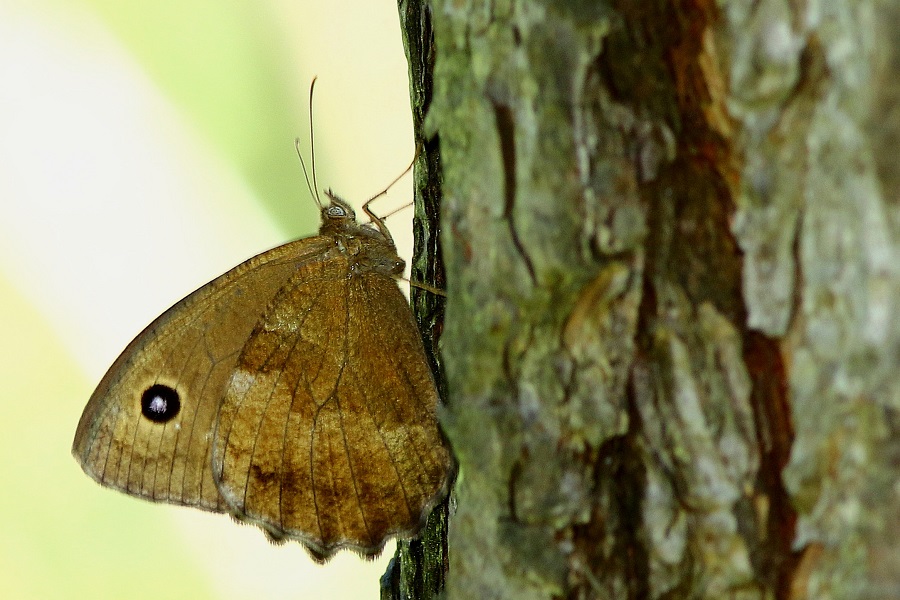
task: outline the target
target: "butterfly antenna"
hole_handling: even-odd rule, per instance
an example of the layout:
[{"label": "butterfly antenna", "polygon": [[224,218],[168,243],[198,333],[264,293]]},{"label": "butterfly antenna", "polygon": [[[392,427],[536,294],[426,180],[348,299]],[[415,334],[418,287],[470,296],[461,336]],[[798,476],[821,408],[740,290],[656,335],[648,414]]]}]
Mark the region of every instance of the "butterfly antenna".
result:
[{"label": "butterfly antenna", "polygon": [[321,203],[316,192],[315,192],[310,180],[300,146],[300,138],[295,138],[294,143],[296,152],[300,162],[311,196],[321,209]]},{"label": "butterfly antenna", "polygon": [[313,112],[312,108],[313,90],[317,77],[314,77],[310,87],[309,112],[310,130],[310,139],[312,166],[312,181],[310,175],[302,155],[302,151],[300,147],[300,138],[295,138],[294,142],[295,150],[300,162],[308,188],[312,197],[321,211],[323,205],[319,195],[316,182],[315,163],[315,157],[313,137],[313,127],[312,122]]},{"label": "butterfly antenna", "polygon": [[309,109],[310,144],[311,152],[311,165],[313,186],[315,190],[315,194],[316,200],[321,209],[322,205],[319,197],[316,176],[315,153],[313,115],[313,107],[314,87],[317,80],[317,76],[314,76],[310,86]]}]

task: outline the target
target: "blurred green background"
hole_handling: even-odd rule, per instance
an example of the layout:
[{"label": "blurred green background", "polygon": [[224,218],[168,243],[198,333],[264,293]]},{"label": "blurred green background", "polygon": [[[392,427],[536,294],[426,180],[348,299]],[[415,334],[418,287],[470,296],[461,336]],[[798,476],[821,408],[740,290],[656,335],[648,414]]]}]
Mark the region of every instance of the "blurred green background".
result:
[{"label": "blurred green background", "polygon": [[[69,453],[75,426],[94,385],[130,339],[162,311],[195,288],[253,254],[316,230],[318,220],[293,148],[294,136],[308,144],[307,92],[313,75],[318,75],[315,103],[318,181],[358,205],[397,176],[413,155],[406,65],[400,40],[396,4],[392,0],[278,1],[0,0],[0,316],[2,320],[0,420],[0,598],[377,598],[377,580],[394,548],[392,542],[377,563],[343,552],[325,566],[314,565],[297,543],[272,547],[257,528],[234,524],[227,516],[145,502],[100,487],[83,474]],[[410,201],[408,176],[378,206],[383,213]],[[410,210],[390,219],[392,232],[408,253]]]}]

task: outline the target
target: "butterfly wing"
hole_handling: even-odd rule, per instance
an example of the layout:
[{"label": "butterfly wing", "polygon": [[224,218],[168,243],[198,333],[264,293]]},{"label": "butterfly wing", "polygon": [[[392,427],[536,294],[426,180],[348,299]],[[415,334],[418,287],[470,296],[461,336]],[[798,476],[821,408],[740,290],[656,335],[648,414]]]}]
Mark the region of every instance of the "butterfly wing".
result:
[{"label": "butterfly wing", "polygon": [[392,277],[374,272],[352,273],[343,256],[324,263],[308,263],[278,295],[245,346],[223,402],[216,431],[212,468],[221,493],[242,517],[261,525],[275,538],[287,537],[301,541],[317,559],[325,560],[342,547],[370,555],[380,552],[389,536],[414,534],[447,488],[453,461],[438,430],[436,416],[438,396],[409,306]]},{"label": "butterfly wing", "polygon": [[[214,511],[229,511],[213,481],[210,467],[213,429],[220,404],[242,348],[271,300],[304,262],[333,248],[333,239],[319,236],[292,242],[255,256],[199,289],[168,310],[136,337],[111,367],[86,405],[75,435],[72,452],[86,473],[104,485],[153,500],[194,506]],[[177,392],[182,408],[170,421],[152,422],[142,415],[141,396],[153,385]]]}]

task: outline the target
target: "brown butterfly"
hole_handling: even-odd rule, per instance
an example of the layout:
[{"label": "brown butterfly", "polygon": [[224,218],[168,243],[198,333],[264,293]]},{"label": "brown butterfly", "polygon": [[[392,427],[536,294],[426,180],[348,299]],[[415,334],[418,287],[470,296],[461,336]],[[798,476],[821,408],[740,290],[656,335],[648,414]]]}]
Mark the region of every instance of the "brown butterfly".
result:
[{"label": "brown butterfly", "polygon": [[322,222],[317,236],[297,240],[259,254],[198,289],[165,312],[133,340],[103,378],[82,413],[72,451],[86,473],[102,484],[143,498],[226,513],[261,526],[273,540],[295,539],[322,562],[344,547],[370,557],[379,554],[389,537],[414,537],[432,508],[447,494],[453,461],[436,423],[438,396],[412,313],[396,282],[404,267],[386,225],[364,205],[372,224],[359,224],[349,204],[327,190],[328,204],[319,201]]}]

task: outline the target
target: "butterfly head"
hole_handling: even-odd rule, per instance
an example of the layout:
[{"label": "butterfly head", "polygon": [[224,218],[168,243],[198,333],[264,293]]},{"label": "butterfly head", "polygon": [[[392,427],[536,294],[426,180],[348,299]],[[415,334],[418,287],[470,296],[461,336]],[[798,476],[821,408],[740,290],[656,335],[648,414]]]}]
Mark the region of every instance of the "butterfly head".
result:
[{"label": "butterfly head", "polygon": [[394,242],[381,219],[366,211],[373,219],[374,224],[364,224],[356,221],[355,213],[348,203],[337,196],[330,190],[324,191],[330,203],[322,206],[321,215],[320,235],[334,237],[338,248],[343,252],[353,256],[353,263],[351,269],[353,273],[374,271],[393,277],[401,276],[405,267],[405,262],[399,258]]},{"label": "butterfly head", "polygon": [[328,204],[323,204],[321,210],[321,223],[319,231],[320,235],[347,237],[353,237],[370,240],[374,240],[378,243],[386,243],[392,252],[396,252],[392,238],[381,220],[373,216],[375,227],[368,223],[364,224],[357,221],[355,212],[349,204],[330,190],[326,190],[325,194],[329,201]]},{"label": "butterfly head", "polygon": [[335,194],[330,190],[326,190],[325,193],[330,203],[322,205],[321,210],[321,217],[322,221],[321,228],[323,234],[326,231],[334,232],[347,228],[348,224],[356,224],[356,218],[355,213],[350,205]]}]

